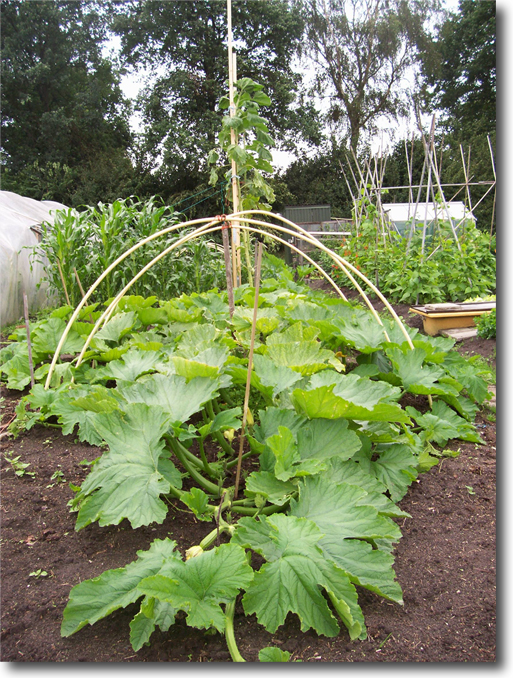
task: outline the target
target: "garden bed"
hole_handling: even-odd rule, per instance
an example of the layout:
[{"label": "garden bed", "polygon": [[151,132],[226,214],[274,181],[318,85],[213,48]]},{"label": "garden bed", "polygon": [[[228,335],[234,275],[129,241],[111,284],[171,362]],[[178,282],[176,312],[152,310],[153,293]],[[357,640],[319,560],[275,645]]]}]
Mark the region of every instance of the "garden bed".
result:
[{"label": "garden bed", "polygon": [[[76,533],[75,518],[67,505],[73,494],[67,483],[81,484],[89,471],[83,460],[91,461],[98,456],[98,449],[39,424],[16,439],[0,439],[0,452],[20,456],[34,476],[17,477],[2,456],[2,626],[2,661],[31,662],[223,662],[231,660],[223,635],[189,628],[181,612],[166,634],[155,630],[149,647],[133,652],[127,628],[138,607],[135,603],[68,638],[60,638],[62,614],[72,587],[82,580],[97,576],[108,569],[126,566],[155,539],[172,535],[181,551],[200,542],[210,528],[173,501],[164,523],[131,529],[126,519],[119,526],[100,527],[95,523]],[[247,661],[257,661],[260,648],[271,644],[291,653],[291,659],[312,662],[495,662],[495,424],[483,409],[475,421],[485,445],[453,440],[448,447],[462,452],[458,458],[446,458],[413,483],[399,505],[412,518],[396,518],[403,535],[396,548],[394,568],[405,599],[402,607],[359,588],[359,599],[367,626],[367,640],[351,642],[344,627],[336,638],[319,637],[314,631],[301,632],[298,617],[289,613],[285,624],[272,635],[257,623],[255,615],[245,616],[238,600],[233,624],[239,649]],[[460,342],[456,348],[464,355],[480,354],[494,362],[495,341],[476,338]],[[2,388],[3,423],[8,421],[21,394]],[[414,327],[422,319],[407,314],[408,306],[395,308]]]}]

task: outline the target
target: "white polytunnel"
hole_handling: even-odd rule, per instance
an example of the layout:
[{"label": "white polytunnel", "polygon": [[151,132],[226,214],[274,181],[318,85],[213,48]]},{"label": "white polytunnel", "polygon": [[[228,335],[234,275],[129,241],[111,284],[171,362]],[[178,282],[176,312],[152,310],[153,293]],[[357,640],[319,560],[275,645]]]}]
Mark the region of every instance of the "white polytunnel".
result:
[{"label": "white polytunnel", "polygon": [[47,282],[41,283],[44,272],[43,264],[35,262],[31,254],[41,240],[43,222],[53,223],[55,211],[68,208],[60,203],[51,201],[40,201],[7,191],[0,191],[0,328],[23,318],[23,293],[26,293],[30,312],[43,308],[49,303]]}]

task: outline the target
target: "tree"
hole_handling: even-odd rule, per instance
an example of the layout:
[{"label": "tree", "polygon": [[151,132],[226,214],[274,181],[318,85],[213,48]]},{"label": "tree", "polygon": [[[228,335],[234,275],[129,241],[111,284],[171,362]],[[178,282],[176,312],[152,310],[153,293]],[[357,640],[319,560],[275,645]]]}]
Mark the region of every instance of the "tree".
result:
[{"label": "tree", "polygon": [[107,36],[105,18],[93,0],[28,2],[16,0],[3,0],[1,6],[2,30],[2,126],[3,188],[20,192],[31,197],[53,199],[72,205],[116,198],[120,187],[130,182],[132,169],[126,150],[130,142],[127,108],[119,86],[119,76],[110,62],[102,56],[102,45]]},{"label": "tree", "polygon": [[277,194],[277,201],[275,205],[275,210],[282,210],[285,205],[330,204],[332,216],[347,218],[351,216],[352,202],[351,196],[343,172],[350,178],[346,154],[337,144],[333,143],[321,150],[312,157],[302,156],[291,164],[286,170],[277,177],[277,181],[286,185],[287,191],[281,187]]},{"label": "tree", "polygon": [[329,98],[328,119],[337,126],[356,153],[363,132],[373,133],[379,116],[387,116],[396,119],[407,112],[410,103],[405,96],[406,76],[415,71],[421,55],[427,53],[429,40],[427,29],[427,21],[438,9],[439,1],[413,0],[302,0],[307,18],[307,48],[317,67],[315,89]]},{"label": "tree", "polygon": [[460,0],[458,13],[450,14],[439,30],[435,44],[438,55],[438,60],[425,62],[424,71],[430,89],[426,97],[431,107],[444,112],[444,127],[451,132],[455,132],[460,136],[492,133],[495,129],[496,117],[496,5],[494,1],[486,0],[479,2],[472,0]]},{"label": "tree", "polygon": [[[496,97],[496,3],[489,0],[478,2],[470,0],[460,0],[458,12],[449,14],[439,29],[434,44],[438,59],[424,63],[424,73],[426,80],[426,105],[441,112],[440,126],[445,131],[444,156],[444,180],[450,182],[465,182],[462,155],[465,159],[467,173],[475,181],[488,181],[494,178],[490,149],[495,153]],[[472,188],[472,208],[483,198],[474,212],[479,227],[487,231],[495,227],[495,196],[493,191],[485,196],[489,186]]]},{"label": "tree", "polygon": [[[177,193],[194,187],[208,172],[206,161],[208,153],[216,144],[216,134],[221,128],[222,113],[216,108],[219,100],[227,91],[227,22],[225,2],[210,0],[199,2],[145,2],[118,0],[114,30],[121,36],[124,63],[135,68],[147,67],[152,70],[152,81],[141,97],[140,108],[144,126],[138,156],[148,181],[158,173],[162,189],[170,193]],[[300,45],[304,26],[299,10],[285,0],[246,0],[233,3],[233,36],[237,59],[237,77],[250,77],[262,85],[274,104],[267,117],[272,135],[283,145],[294,143],[302,133],[318,141],[319,133],[312,105],[308,102],[296,102],[301,86],[301,76],[293,71],[291,63]]]}]

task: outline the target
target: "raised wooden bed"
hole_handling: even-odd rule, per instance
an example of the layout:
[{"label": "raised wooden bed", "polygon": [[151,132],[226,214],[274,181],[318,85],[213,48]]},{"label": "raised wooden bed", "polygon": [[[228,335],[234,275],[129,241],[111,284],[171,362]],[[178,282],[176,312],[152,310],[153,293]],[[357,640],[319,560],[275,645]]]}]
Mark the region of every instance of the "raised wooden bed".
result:
[{"label": "raised wooden bed", "polygon": [[452,303],[429,304],[422,306],[412,306],[409,310],[423,317],[423,328],[426,333],[431,336],[437,335],[441,330],[466,327],[471,327],[475,325],[474,317],[479,316],[496,308],[496,301],[491,302],[474,302]]}]

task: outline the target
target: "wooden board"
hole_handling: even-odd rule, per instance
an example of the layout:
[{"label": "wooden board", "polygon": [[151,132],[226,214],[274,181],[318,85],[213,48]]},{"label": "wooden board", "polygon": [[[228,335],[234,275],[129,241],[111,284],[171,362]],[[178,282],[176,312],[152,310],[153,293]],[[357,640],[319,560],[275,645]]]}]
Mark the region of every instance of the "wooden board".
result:
[{"label": "wooden board", "polygon": [[477,327],[469,327],[467,328],[447,329],[439,331],[441,335],[460,341],[477,336]]},{"label": "wooden board", "polygon": [[423,328],[426,333],[431,336],[435,336],[441,332],[441,330],[449,329],[473,327],[475,326],[474,315],[465,315],[437,317],[423,316]]},{"label": "wooden board", "polygon": [[496,302],[476,302],[474,303],[448,304],[433,304],[422,306],[413,306],[408,310],[419,315],[423,318],[423,328],[427,335],[434,336],[439,334],[442,330],[471,327],[475,326],[474,318],[490,311],[496,308]]},{"label": "wooden board", "polygon": [[452,303],[441,303],[412,306],[409,310],[420,315],[450,315],[458,313],[478,315],[492,310],[496,308],[496,301],[489,302],[474,302]]}]

